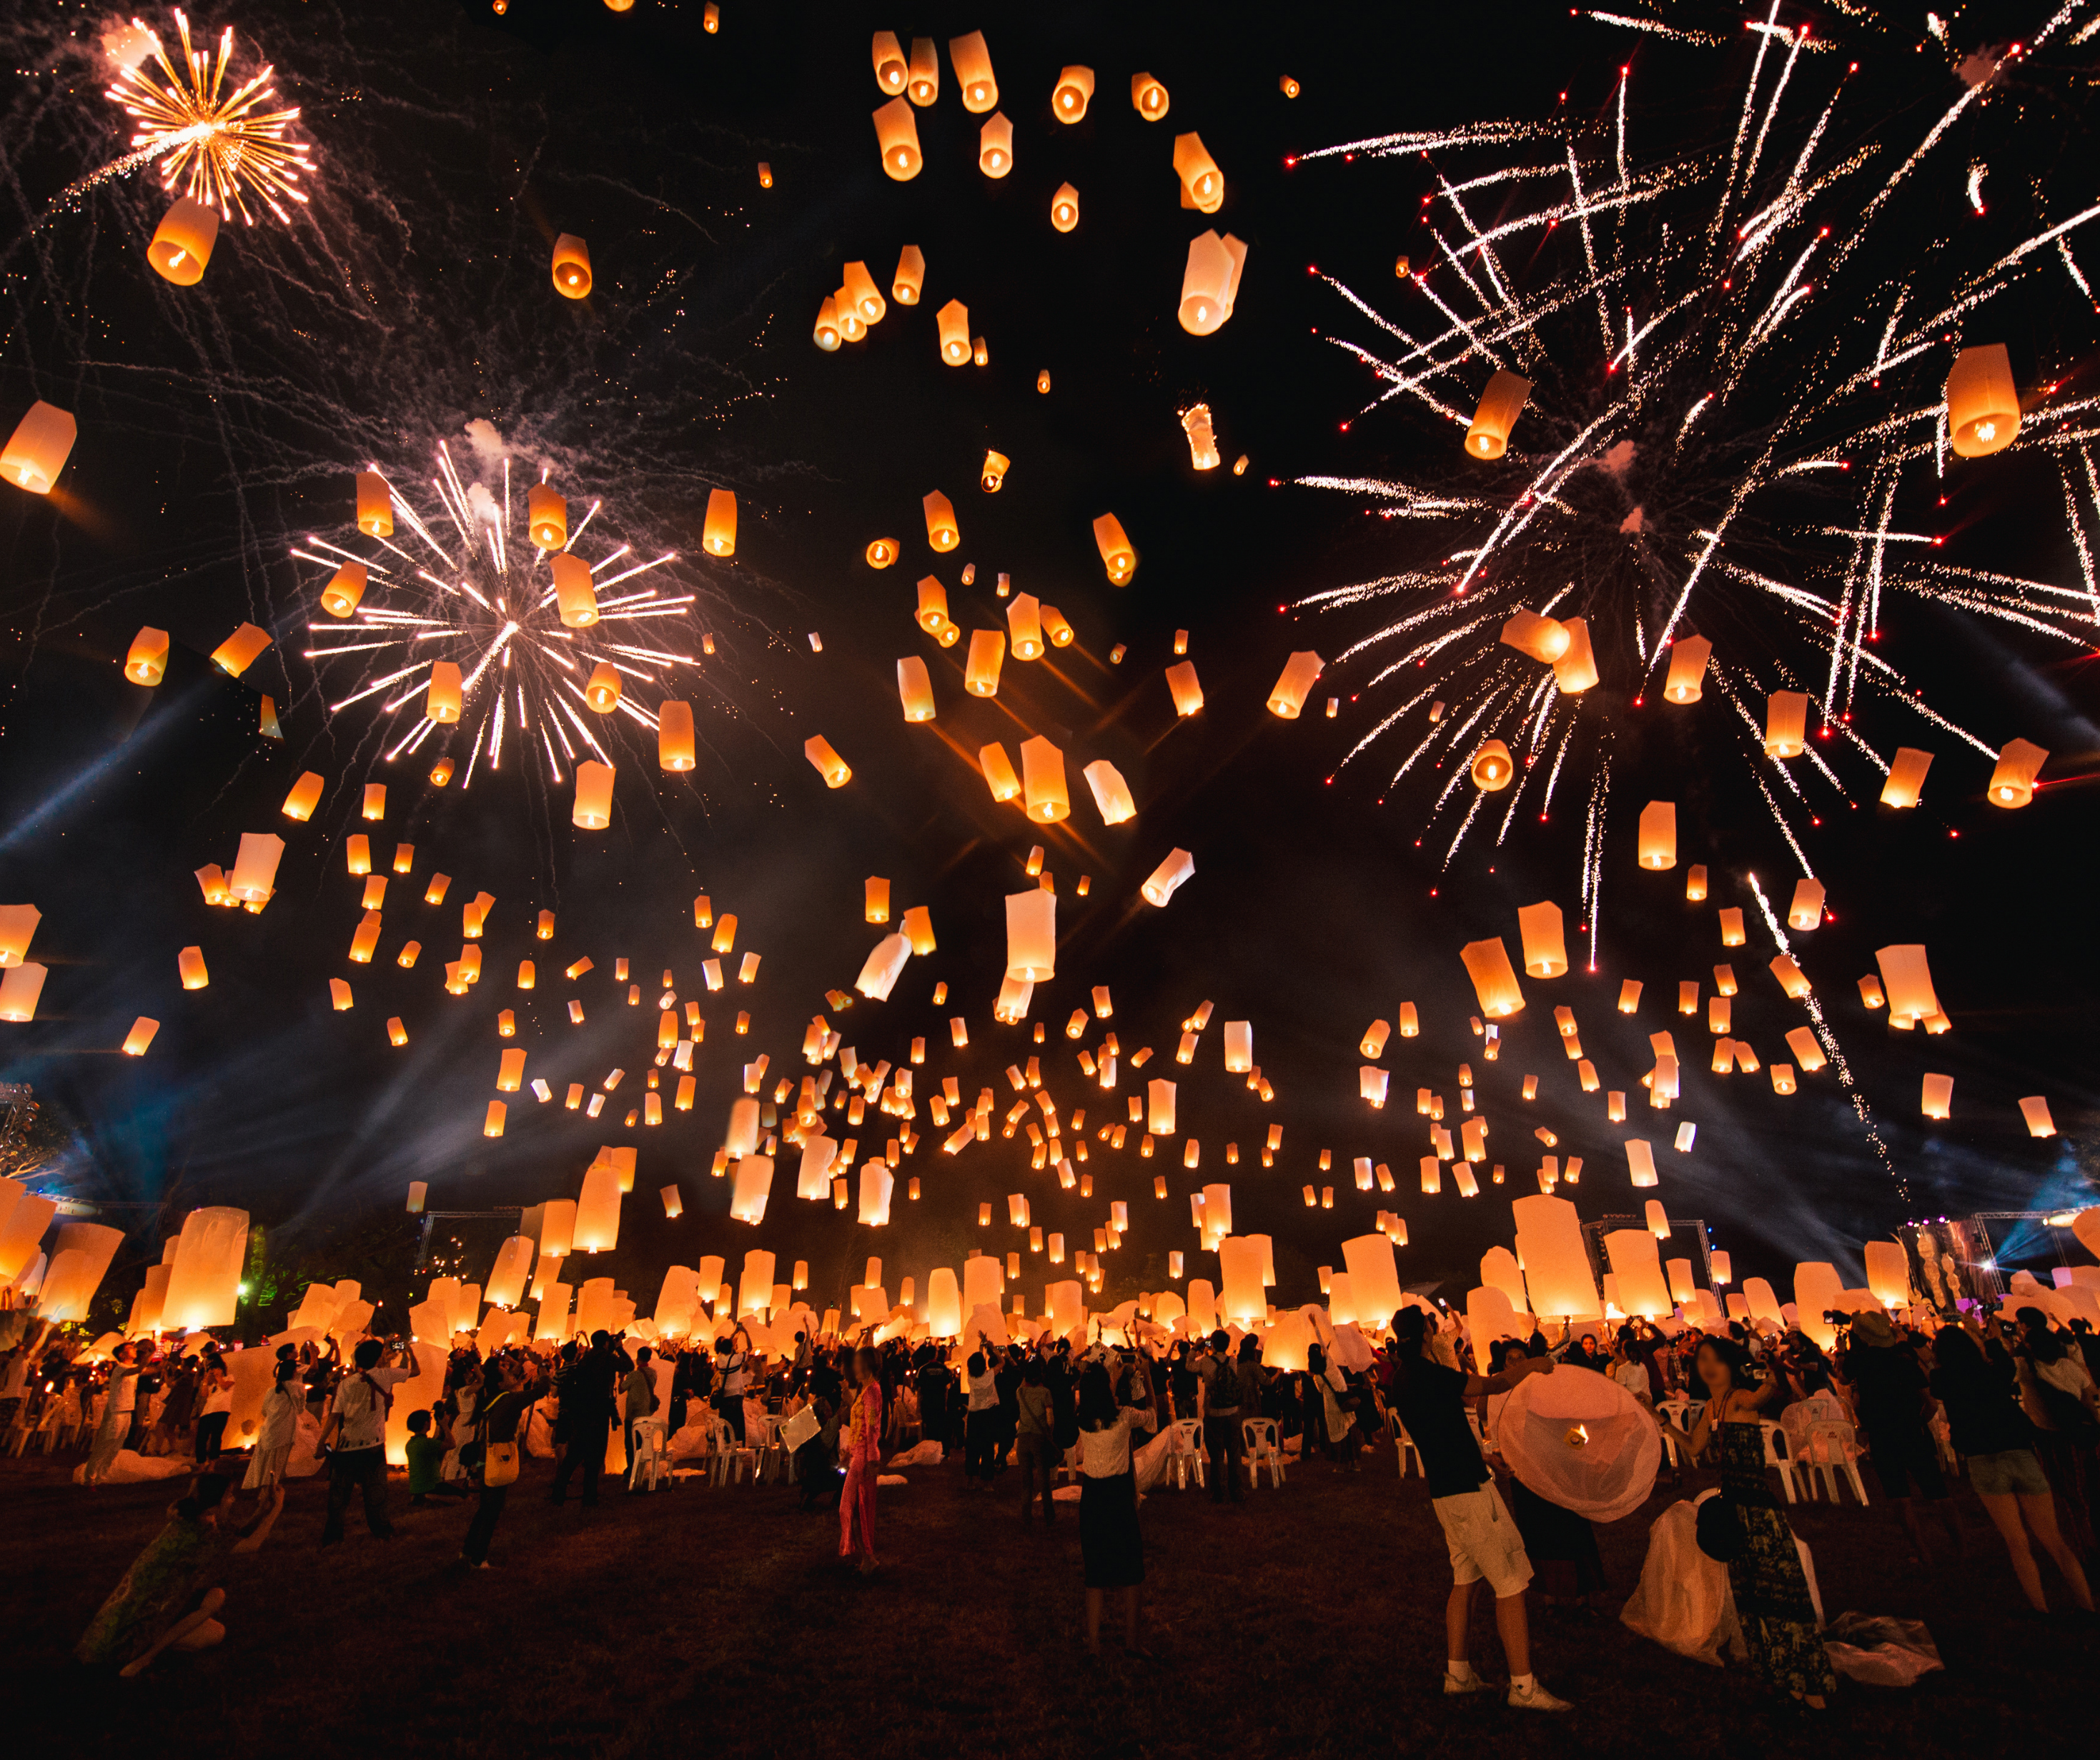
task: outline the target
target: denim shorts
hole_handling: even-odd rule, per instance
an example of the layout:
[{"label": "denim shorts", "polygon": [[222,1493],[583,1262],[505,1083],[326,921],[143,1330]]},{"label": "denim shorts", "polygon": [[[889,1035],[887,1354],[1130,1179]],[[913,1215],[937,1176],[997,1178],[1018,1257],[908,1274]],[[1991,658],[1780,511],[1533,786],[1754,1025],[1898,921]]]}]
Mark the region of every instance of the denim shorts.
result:
[{"label": "denim shorts", "polygon": [[1968,1456],[1967,1463],[1972,1489],[1979,1494],[2048,1495],[2051,1488],[2034,1450],[2029,1447]]}]

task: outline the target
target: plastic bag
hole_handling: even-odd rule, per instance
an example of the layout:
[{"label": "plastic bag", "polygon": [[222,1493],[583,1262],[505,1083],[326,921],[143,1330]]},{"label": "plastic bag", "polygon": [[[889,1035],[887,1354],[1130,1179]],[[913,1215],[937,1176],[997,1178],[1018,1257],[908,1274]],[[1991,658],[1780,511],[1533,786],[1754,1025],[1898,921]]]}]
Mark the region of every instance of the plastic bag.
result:
[{"label": "plastic bag", "polygon": [[1824,1645],[1835,1671],[1855,1681],[1878,1686],[1907,1687],[1914,1685],[1921,1676],[1944,1666],[1928,1628],[1922,1621],[1872,1617],[1846,1610],[1825,1629]]}]

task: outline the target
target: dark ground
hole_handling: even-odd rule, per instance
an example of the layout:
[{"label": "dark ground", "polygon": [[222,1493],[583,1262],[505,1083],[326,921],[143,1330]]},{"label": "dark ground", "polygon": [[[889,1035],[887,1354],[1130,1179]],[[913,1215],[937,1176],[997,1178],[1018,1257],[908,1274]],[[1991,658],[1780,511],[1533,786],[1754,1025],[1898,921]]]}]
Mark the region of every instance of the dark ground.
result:
[{"label": "dark ground", "polygon": [[[1831,1617],[1846,1608],[1925,1619],[1948,1665],[1911,1692],[1843,1686],[1828,1718],[1814,1721],[1760,1701],[1745,1676],[1684,1662],[1617,1624],[1532,1610],[1538,1670],[1577,1709],[1559,1721],[1441,1698],[1437,1687],[1448,1562],[1421,1479],[1396,1484],[1390,1451],[1351,1480],[1320,1463],[1222,1512],[1195,1492],[1157,1494],[1143,1509],[1152,1664],[1083,1654],[1077,1520],[1024,1529],[1011,1474],[992,1496],[964,1492],[957,1462],[882,1492],[877,1527],[885,1571],[865,1582],[834,1561],[835,1517],[798,1515],[786,1489],[684,1485],[651,1498],[611,1498],[590,1515],[547,1505],[548,1463],[527,1463],[485,1574],[455,1568],[464,1511],[408,1509],[401,1478],[390,1491],[399,1533],[390,1545],[367,1538],[356,1511],[343,1547],[317,1551],[324,1482],[298,1481],[265,1551],[232,1564],[223,1648],[125,1683],[75,1669],[68,1649],[174,1495],[167,1484],[83,1491],[68,1482],[77,1456],[0,1462],[0,1686],[18,1754],[172,1756],[576,1755],[1012,1756],[1529,1755],[2089,1754],[2094,1629],[2026,1615],[1999,1542],[1965,1494],[1974,1556],[1928,1570],[1910,1566],[1885,1508],[1798,1511]],[[1645,1509],[1599,1533],[1617,1610],[1637,1578],[1650,1520],[1676,1490],[1665,1486]],[[1483,1621],[1474,1660],[1498,1669],[1499,1652]]]}]

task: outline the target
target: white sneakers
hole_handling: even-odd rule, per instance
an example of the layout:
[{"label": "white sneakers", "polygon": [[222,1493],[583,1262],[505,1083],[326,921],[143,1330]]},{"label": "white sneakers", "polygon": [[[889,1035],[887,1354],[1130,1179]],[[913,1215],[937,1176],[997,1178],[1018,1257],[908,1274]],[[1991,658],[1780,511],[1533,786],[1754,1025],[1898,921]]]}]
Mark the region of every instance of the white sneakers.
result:
[{"label": "white sneakers", "polygon": [[1520,1687],[1512,1682],[1505,1697],[1505,1703],[1511,1708],[1551,1713],[1565,1712],[1572,1709],[1570,1703],[1551,1694],[1534,1677],[1529,1688]]},{"label": "white sneakers", "polygon": [[1462,1680],[1447,1670],[1443,1679],[1443,1693],[1448,1696],[1472,1696],[1494,1691],[1491,1684],[1476,1674],[1470,1674]]}]

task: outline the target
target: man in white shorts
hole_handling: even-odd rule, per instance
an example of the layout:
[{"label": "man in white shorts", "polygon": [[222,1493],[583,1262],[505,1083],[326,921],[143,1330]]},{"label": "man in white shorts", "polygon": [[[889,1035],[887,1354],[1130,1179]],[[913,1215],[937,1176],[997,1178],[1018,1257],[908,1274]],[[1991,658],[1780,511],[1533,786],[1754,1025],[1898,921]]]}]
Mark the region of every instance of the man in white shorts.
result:
[{"label": "man in white shorts", "polygon": [[1523,1541],[1493,1481],[1465,1416],[1464,1401],[1484,1393],[1506,1393],[1527,1375],[1552,1371],[1552,1357],[1518,1359],[1492,1378],[1472,1375],[1438,1362],[1428,1348],[1427,1315],[1411,1305],[1393,1317],[1399,1362],[1392,1406],[1418,1452],[1452,1560],[1454,1585],[1447,1604],[1447,1663],[1443,1690],[1449,1696],[1471,1695],[1492,1690],[1472,1670],[1468,1659],[1469,1633],[1477,1585],[1487,1582],[1495,1599],[1495,1619],[1511,1675],[1505,1701],[1513,1708],[1560,1713],[1569,1704],[1548,1692],[1532,1673],[1524,1593],[1533,1573]]}]

